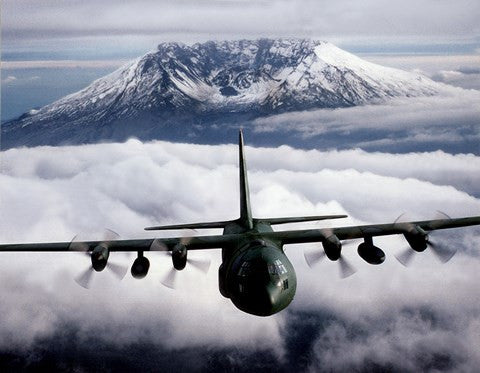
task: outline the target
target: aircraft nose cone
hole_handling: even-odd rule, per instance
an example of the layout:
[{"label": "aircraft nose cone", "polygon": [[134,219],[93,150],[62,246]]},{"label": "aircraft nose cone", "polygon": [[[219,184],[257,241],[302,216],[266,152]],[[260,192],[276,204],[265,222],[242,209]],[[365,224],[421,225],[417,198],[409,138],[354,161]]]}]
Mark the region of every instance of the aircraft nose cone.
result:
[{"label": "aircraft nose cone", "polygon": [[273,284],[269,284],[266,289],[266,302],[273,310],[278,303],[280,296],[281,291],[280,287],[277,286]]},{"label": "aircraft nose cone", "polygon": [[257,293],[254,302],[257,314],[264,316],[268,316],[274,314],[276,306],[278,296],[274,290],[269,287],[267,287]]},{"label": "aircraft nose cone", "polygon": [[260,316],[268,316],[272,315],[278,311],[278,307],[281,302],[281,295],[278,287],[270,283],[269,285],[252,287],[246,296],[235,297],[231,299],[237,306],[239,308],[247,312]]},{"label": "aircraft nose cone", "polygon": [[232,278],[231,287],[231,300],[239,309],[252,314],[260,316],[270,316],[282,310],[292,301],[295,291],[295,274],[293,268],[286,257],[279,250],[262,247],[261,249],[248,251],[246,255],[242,256],[238,262],[234,272],[238,276]]},{"label": "aircraft nose cone", "polygon": [[268,284],[257,294],[257,298],[256,303],[258,307],[258,313],[264,316],[268,316],[272,315],[278,311],[278,307],[280,302],[281,295],[281,291],[279,287],[278,287],[273,284]]}]

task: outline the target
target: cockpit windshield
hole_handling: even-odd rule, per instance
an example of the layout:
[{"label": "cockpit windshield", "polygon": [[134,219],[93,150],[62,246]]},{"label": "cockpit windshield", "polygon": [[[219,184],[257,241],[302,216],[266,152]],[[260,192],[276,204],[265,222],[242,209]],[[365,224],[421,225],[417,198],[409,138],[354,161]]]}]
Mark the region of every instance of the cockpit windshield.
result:
[{"label": "cockpit windshield", "polygon": [[287,270],[283,263],[278,259],[277,259],[272,263],[268,263],[268,270],[270,275],[281,275],[287,273]]},{"label": "cockpit windshield", "polygon": [[[272,262],[268,263],[263,263],[263,266],[266,264],[267,269],[270,276],[279,276],[288,272],[284,264],[278,259],[277,259]],[[252,261],[244,261],[241,265],[238,271],[238,276],[242,278],[246,278],[247,277],[254,272],[258,272],[261,273],[263,271],[259,268],[257,268],[257,271],[254,270],[258,265],[254,268]],[[266,267],[263,267],[263,270],[264,271]],[[260,262],[256,264],[261,264]]]}]

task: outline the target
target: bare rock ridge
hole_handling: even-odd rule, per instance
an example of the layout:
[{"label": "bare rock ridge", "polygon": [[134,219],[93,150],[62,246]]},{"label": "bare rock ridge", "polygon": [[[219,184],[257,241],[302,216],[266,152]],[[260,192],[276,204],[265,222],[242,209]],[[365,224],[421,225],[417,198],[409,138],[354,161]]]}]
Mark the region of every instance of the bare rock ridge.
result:
[{"label": "bare rock ridge", "polygon": [[131,62],[108,75],[95,81],[84,89],[2,125],[2,148],[25,146],[88,143],[102,141],[121,141],[133,136],[143,139],[178,140],[195,137],[204,142],[221,142],[222,130],[258,118],[278,113],[323,108],[336,108],[376,103],[395,97],[435,95],[442,89],[440,85],[421,75],[381,66],[365,61],[327,42],[297,39],[262,39],[198,43],[191,46],[178,43],[161,43],[157,49]]}]

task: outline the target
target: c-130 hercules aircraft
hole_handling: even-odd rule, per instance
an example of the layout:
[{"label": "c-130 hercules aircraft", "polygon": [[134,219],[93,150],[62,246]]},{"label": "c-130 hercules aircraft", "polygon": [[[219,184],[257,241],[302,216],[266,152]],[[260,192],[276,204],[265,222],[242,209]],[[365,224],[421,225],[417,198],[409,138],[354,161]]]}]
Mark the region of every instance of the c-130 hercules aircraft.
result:
[{"label": "c-130 hercules aircraft", "polygon": [[171,253],[174,270],[180,271],[186,267],[188,250],[222,248],[222,263],[219,269],[219,289],[221,294],[230,299],[236,307],[243,311],[254,315],[265,316],[273,315],[287,307],[293,299],[296,291],[296,275],[293,267],[283,250],[284,245],[317,242],[322,243],[323,251],[304,254],[308,264],[312,265],[325,256],[332,261],[339,261],[344,278],[354,272],[341,254],[343,240],[363,239],[357,250],[360,257],[370,264],[378,265],[385,261],[385,253],[373,244],[373,237],[400,234],[404,236],[410,247],[399,259],[404,265],[408,262],[414,252],[422,252],[429,247],[444,262],[450,259],[454,253],[429,240],[428,233],[433,230],[460,227],[480,224],[480,216],[452,219],[445,215],[443,219],[409,222],[398,222],[383,224],[273,232],[272,225],[334,219],[348,217],[344,215],[334,215],[253,219],[251,211],[242,130],[239,135],[240,209],[240,217],[236,220],[150,227],[144,230],[202,229],[223,228],[223,235],[126,240],[108,239],[101,241],[14,244],[0,245],[0,251],[45,252],[83,251],[91,257],[91,267],[77,281],[86,288],[92,273],[104,270],[108,266],[122,278],[125,273],[108,261],[111,252],[138,252],[131,269],[132,276],[139,279],[143,278],[147,275],[150,265],[149,261],[143,254],[147,251],[165,251]]}]

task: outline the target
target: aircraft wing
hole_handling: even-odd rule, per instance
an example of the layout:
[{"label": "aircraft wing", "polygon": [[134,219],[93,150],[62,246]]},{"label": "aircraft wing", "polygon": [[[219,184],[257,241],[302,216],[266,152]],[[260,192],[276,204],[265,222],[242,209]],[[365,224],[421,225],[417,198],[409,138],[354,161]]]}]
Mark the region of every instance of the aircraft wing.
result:
[{"label": "aircraft wing", "polygon": [[300,243],[321,242],[333,234],[340,240],[344,240],[389,235],[408,233],[413,225],[427,232],[434,230],[462,227],[474,225],[480,225],[480,216],[454,219],[443,219],[383,224],[378,224],[331,228],[286,231],[221,235],[164,238],[102,241],[70,242],[11,244],[0,245],[0,252],[54,252],[77,251],[90,251],[100,244],[107,246],[111,252],[163,251],[171,251],[177,243],[185,243],[189,250],[209,249],[233,246],[247,239],[265,238],[282,245]]},{"label": "aircraft wing", "polygon": [[443,229],[463,227],[475,225],[480,225],[480,216],[470,217],[452,219],[441,219],[420,221],[395,223],[354,226],[331,228],[304,230],[298,230],[264,233],[264,237],[283,244],[290,244],[316,242],[320,242],[332,235],[337,236],[339,240],[344,240],[380,236],[408,233],[414,226],[418,227],[427,232],[439,229]]},{"label": "aircraft wing", "polygon": [[146,239],[122,240],[98,241],[70,242],[38,243],[14,244],[6,244],[0,245],[0,252],[59,252],[92,251],[96,246],[101,245],[108,247],[109,251],[114,252],[160,251],[171,251],[177,243],[185,243],[189,250],[219,248],[237,242],[239,235],[212,235],[210,236],[204,236],[182,237]]}]

